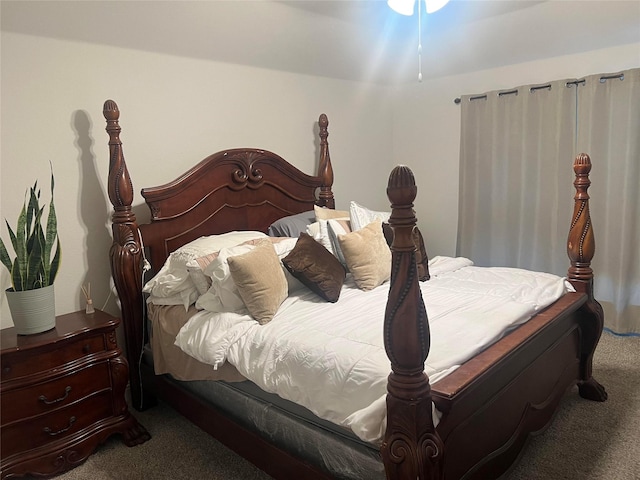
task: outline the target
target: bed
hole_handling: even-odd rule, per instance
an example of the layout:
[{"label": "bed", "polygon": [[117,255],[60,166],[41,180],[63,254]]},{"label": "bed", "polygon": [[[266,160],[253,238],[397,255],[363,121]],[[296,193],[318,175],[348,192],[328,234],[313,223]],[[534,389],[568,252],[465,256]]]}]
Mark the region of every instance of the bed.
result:
[{"label": "bed", "polygon": [[[502,476],[516,460],[530,436],[546,429],[563,395],[576,384],[581,397],[597,401],[607,400],[606,390],[592,377],[592,358],[603,328],[603,312],[593,295],[593,274],[590,264],[595,248],[589,212],[590,159],[584,153],[575,158],[575,208],[569,229],[567,291],[537,311],[525,322],[514,326],[442,378],[431,383],[424,369],[431,347],[430,319],[423,298],[424,272],[419,270],[414,203],[417,189],[411,169],[400,165],[390,173],[387,191],[391,206],[387,227],[390,256],[390,281],[386,282],[385,303],[379,308],[381,341],[390,367],[383,404],[384,426],[380,442],[368,442],[274,393],[266,392],[223,362],[215,380],[184,380],[178,372],[167,373],[148,347],[156,325],[146,317],[156,317],[157,307],[146,308],[145,281],[163,269],[172,253],[203,237],[222,236],[232,232],[267,232],[277,220],[314,211],[336,208],[332,189],[334,172],[329,153],[327,116],[319,116],[319,168],[314,175],[305,174],[281,157],[269,151],[252,148],[224,150],[207,157],[176,180],[161,186],[141,190],[151,213],[151,222],[139,225],[133,212],[134,190],[122,150],[119,106],[107,99],[103,110],[109,136],[110,160],[108,194],[114,209],[112,220],[113,243],[110,252],[112,274],[119,297],[126,344],[133,407],[140,410],[151,407],[160,399],[274,478],[488,479]],[[178,337],[184,326],[199,315],[193,305],[174,305],[161,310],[174,312],[168,334]]]}]

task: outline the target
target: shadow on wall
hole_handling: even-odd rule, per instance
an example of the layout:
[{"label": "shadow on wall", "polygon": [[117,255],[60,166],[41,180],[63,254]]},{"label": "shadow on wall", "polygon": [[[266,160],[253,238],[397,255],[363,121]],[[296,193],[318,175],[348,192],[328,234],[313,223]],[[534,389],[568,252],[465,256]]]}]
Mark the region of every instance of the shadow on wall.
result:
[{"label": "shadow on wall", "polygon": [[84,228],[85,236],[84,248],[86,269],[80,283],[77,287],[81,308],[85,306],[86,301],[81,291],[81,286],[91,284],[91,296],[95,307],[119,316],[119,309],[116,302],[115,289],[111,287],[111,277],[109,259],[109,251],[112,241],[111,233],[108,227],[111,213],[107,206],[107,193],[101,181],[96,168],[96,158],[92,150],[94,141],[91,135],[92,124],[88,112],[81,110],[76,110],[72,115],[72,126],[76,134],[76,144],[78,148],[79,176],[79,183],[80,221]]}]

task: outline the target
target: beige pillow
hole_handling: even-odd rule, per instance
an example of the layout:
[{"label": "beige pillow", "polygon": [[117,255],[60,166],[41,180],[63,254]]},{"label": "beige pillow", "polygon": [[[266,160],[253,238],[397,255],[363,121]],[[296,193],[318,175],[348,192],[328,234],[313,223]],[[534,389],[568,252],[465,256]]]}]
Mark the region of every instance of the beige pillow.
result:
[{"label": "beige pillow", "polygon": [[346,219],[348,220],[350,215],[348,211],[337,210],[318,206],[314,206],[314,209],[316,221],[333,219],[335,218]]},{"label": "beige pillow", "polygon": [[376,220],[359,230],[343,235],[338,235],[338,240],[348,269],[351,273],[358,288],[365,290],[370,290],[382,284],[390,278],[391,270],[391,252],[387,244],[383,233],[381,220]]},{"label": "beige pillow", "polygon": [[250,314],[262,325],[269,323],[288,294],[288,284],[279,259],[271,242],[267,239],[258,243],[254,249],[247,253],[229,258],[228,265],[233,279],[237,287],[241,297]]}]

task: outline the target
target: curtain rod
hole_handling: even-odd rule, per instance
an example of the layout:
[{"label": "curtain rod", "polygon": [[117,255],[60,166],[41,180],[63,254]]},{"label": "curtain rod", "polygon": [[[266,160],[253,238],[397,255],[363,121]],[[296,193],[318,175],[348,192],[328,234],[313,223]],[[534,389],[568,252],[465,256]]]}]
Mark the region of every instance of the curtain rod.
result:
[{"label": "curtain rod", "polygon": [[[607,75],[603,75],[599,78],[600,83],[604,83],[608,80],[615,79],[624,80],[624,72],[619,74]],[[584,79],[578,79],[580,80],[569,81],[565,83],[565,86],[568,87],[581,84],[585,84],[586,80]],[[551,84],[547,84],[543,85],[530,87],[530,92],[542,89],[551,89]],[[515,94],[517,95],[518,89],[516,89],[498,92],[498,96],[502,96],[506,95]],[[482,94],[484,95],[480,95],[469,97],[469,101],[477,100],[482,99],[487,99],[487,94]],[[460,104],[462,100],[460,96],[454,99],[454,104]]]}]

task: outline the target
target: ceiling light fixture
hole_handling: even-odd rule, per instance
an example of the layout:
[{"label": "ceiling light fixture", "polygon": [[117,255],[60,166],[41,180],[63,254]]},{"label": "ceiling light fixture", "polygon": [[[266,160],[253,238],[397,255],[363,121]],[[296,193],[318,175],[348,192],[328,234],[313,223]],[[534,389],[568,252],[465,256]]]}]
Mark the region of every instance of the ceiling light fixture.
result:
[{"label": "ceiling light fixture", "polygon": [[[422,54],[421,29],[421,0],[387,0],[388,6],[397,13],[407,16],[411,16],[414,14],[415,4],[418,3],[418,81],[422,82],[422,62],[421,58]],[[447,4],[450,0],[424,0],[426,7],[426,11],[428,14],[433,13],[439,10]]]},{"label": "ceiling light fixture", "polygon": [[[387,0],[388,6],[395,11],[400,14],[408,16],[413,16],[415,5],[420,0]],[[436,12],[447,4],[450,0],[424,0],[426,7],[426,11],[428,14]]]}]

